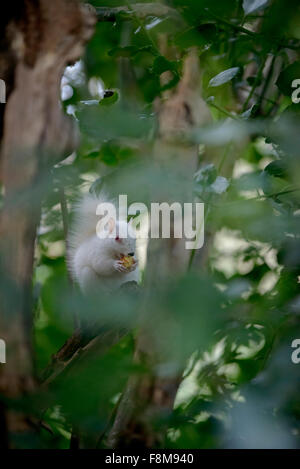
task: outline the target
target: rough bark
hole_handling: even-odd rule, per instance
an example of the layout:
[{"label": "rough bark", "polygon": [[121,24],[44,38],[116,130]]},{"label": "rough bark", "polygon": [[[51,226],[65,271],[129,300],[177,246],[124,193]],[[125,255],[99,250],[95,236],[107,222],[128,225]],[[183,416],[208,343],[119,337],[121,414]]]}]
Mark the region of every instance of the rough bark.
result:
[{"label": "rough bark", "polygon": [[7,364],[0,368],[0,395],[2,399],[0,423],[1,445],[14,445],[11,436],[30,432],[33,428],[24,412],[15,412],[3,404],[8,399],[17,401],[35,390],[34,362],[31,344],[32,322],[31,287],[34,253],[35,234],[40,212],[40,201],[45,189],[52,164],[74,150],[78,140],[76,130],[71,121],[63,113],[59,102],[60,92],[60,82],[65,66],[75,61],[81,54],[85,43],[92,33],[95,17],[91,10],[74,0],[26,0],[18,2],[16,10],[11,9],[3,21],[0,55],[0,71],[9,82],[7,103],[4,108],[1,150],[1,180],[5,190],[5,198],[0,221],[0,244],[2,278],[5,288],[0,293],[0,332],[7,345]]}]

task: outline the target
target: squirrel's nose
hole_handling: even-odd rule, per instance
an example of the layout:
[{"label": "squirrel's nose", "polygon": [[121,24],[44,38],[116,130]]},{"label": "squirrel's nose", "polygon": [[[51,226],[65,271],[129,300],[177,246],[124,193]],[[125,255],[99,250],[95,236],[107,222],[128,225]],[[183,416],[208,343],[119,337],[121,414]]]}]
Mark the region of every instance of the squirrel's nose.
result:
[{"label": "squirrel's nose", "polygon": [[128,252],[128,255],[133,257],[134,256],[134,252],[130,252],[129,254]]}]

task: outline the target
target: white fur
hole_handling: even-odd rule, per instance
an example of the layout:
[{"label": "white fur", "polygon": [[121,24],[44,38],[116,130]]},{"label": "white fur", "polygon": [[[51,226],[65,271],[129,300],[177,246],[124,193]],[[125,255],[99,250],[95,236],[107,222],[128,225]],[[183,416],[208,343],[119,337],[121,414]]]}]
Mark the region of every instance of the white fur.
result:
[{"label": "white fur", "polygon": [[[134,256],[135,264],[127,270],[120,261],[121,255],[127,255],[132,252],[136,253],[135,239],[130,237],[117,240],[113,238],[100,239],[96,233],[96,227],[100,217],[96,215],[96,209],[99,203],[108,202],[112,202],[103,193],[98,197],[88,194],[80,201],[75,210],[75,217],[73,225],[68,237],[68,250],[67,257],[69,270],[73,279],[79,283],[80,287],[84,293],[89,293],[104,288],[111,290],[120,287],[121,284],[133,280],[137,281],[139,276],[136,257]],[[117,222],[116,229],[118,233],[118,230],[124,222]]]}]

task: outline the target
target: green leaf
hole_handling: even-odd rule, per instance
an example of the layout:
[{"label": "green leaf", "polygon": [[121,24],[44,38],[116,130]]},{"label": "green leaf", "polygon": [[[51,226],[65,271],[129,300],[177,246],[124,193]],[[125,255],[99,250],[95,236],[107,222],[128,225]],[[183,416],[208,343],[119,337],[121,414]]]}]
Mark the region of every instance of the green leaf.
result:
[{"label": "green leaf", "polygon": [[205,185],[206,186],[211,184],[216,180],[217,176],[217,170],[214,164],[210,163],[212,164],[207,164],[203,166],[194,174],[194,178],[197,184]]},{"label": "green leaf", "polygon": [[77,111],[76,115],[79,120],[80,128],[82,133],[87,136],[94,139],[96,143],[103,143],[103,141],[127,137],[128,138],[142,138],[149,132],[152,127],[154,121],[153,116],[141,110],[130,111],[123,109],[119,102],[111,106],[96,105],[90,106],[84,106]]},{"label": "green leaf", "polygon": [[175,44],[184,49],[195,46],[199,47],[200,51],[206,50],[209,48],[216,38],[216,28],[214,24],[203,24],[196,28],[194,27],[188,29],[176,35],[175,40]]},{"label": "green leaf", "polygon": [[234,67],[223,71],[214,77],[210,80],[209,85],[211,87],[216,87],[224,84],[230,81],[239,73],[240,69],[240,67]]},{"label": "green leaf", "polygon": [[269,174],[273,176],[278,177],[285,178],[287,175],[287,171],[288,167],[287,163],[283,160],[275,160],[266,166],[264,170],[265,171]]},{"label": "green leaf", "polygon": [[98,152],[100,151],[94,151],[89,153],[83,156],[86,158],[90,158],[95,159],[99,158],[100,153]]},{"label": "green leaf", "polygon": [[134,46],[127,46],[125,47],[116,47],[112,49],[108,52],[108,55],[112,57],[129,57],[136,54],[137,52],[137,48]]},{"label": "green leaf", "polygon": [[258,86],[262,83],[262,79],[261,77],[253,76],[249,76],[246,81],[247,81],[247,83],[251,86],[255,85]]},{"label": "green leaf", "polygon": [[165,91],[163,90],[169,89],[176,85],[179,81],[180,77],[178,71],[178,63],[175,61],[171,61],[167,60],[164,56],[160,56],[156,57],[153,64],[152,71],[155,75],[159,76],[163,73],[167,71],[170,71],[173,75],[169,82],[162,87],[161,87],[160,91]]},{"label": "green leaf", "polygon": [[170,71],[174,72],[175,70],[177,73],[177,64],[176,62],[167,60],[164,56],[159,56],[155,58],[152,69],[154,74],[160,75],[166,71]]},{"label": "green leaf", "polygon": [[293,92],[292,83],[295,79],[300,79],[300,61],[296,61],[283,70],[280,74],[276,82],[276,84],[281,92],[286,96],[292,97],[291,96]]},{"label": "green leaf", "polygon": [[132,57],[139,53],[140,52],[148,52],[152,53],[156,56],[156,51],[154,50],[152,45],[148,45],[146,46],[141,47],[131,46],[119,47],[115,47],[108,52],[108,55],[112,57]]},{"label": "green leaf", "polygon": [[241,114],[241,118],[245,120],[249,119],[252,115],[255,115],[255,111],[257,110],[257,105],[253,104],[255,105],[252,105],[251,107]]},{"label": "green leaf", "polygon": [[217,170],[214,164],[206,164],[197,171],[194,176],[194,190],[202,199],[206,194],[210,194],[212,193],[220,195],[226,191],[229,185],[229,181],[222,176],[217,176]]},{"label": "green leaf", "polygon": [[111,96],[105,97],[99,102],[99,105],[102,106],[109,106],[116,103],[118,101],[119,97],[119,96],[118,92],[114,91]]},{"label": "green leaf", "polygon": [[246,16],[254,12],[267,6],[269,0],[243,0],[243,8]]},{"label": "green leaf", "polygon": [[210,187],[210,191],[216,194],[221,194],[225,192],[229,186],[229,180],[222,176],[218,176],[214,182]]}]

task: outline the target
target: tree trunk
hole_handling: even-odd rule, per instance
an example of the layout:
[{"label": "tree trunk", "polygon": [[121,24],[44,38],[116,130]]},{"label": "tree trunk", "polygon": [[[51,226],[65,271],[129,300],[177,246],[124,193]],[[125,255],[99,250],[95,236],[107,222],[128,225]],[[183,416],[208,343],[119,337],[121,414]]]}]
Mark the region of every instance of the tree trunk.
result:
[{"label": "tree trunk", "polygon": [[84,43],[92,35],[95,16],[92,10],[74,0],[24,0],[6,12],[3,18],[0,45],[0,77],[7,82],[7,103],[2,105],[0,122],[2,139],[1,146],[1,179],[5,192],[5,198],[0,220],[0,261],[2,288],[0,292],[0,337],[5,340],[7,348],[7,363],[0,366],[0,446],[18,446],[18,437],[33,432],[33,427],[24,411],[16,410],[19,400],[35,390],[34,361],[31,344],[32,340],[32,306],[31,295],[35,237],[40,211],[40,201],[46,189],[51,166],[74,150],[78,142],[77,133],[71,120],[64,115],[59,102],[61,77],[66,65],[75,61],[82,52]]},{"label": "tree trunk", "polygon": [[[172,412],[176,395],[182,376],[184,360],[176,364],[173,371],[164,375],[161,370],[169,368],[171,357],[166,357],[161,353],[160,342],[173,342],[172,333],[167,337],[160,337],[160,330],[157,324],[153,327],[154,320],[146,316],[142,320],[136,348],[135,361],[141,363],[148,369],[148,373],[138,376],[130,377],[128,384],[118,408],[115,420],[107,438],[107,446],[113,448],[127,448],[138,447],[155,448],[163,445],[166,434],[168,419]],[[154,157],[157,163],[171,171],[175,168],[190,184],[198,163],[198,146],[187,144],[186,139],[192,129],[210,121],[210,114],[201,96],[200,89],[200,74],[199,59],[196,51],[192,49],[185,59],[182,79],[174,90],[165,92],[162,100],[157,103],[157,109],[159,126],[158,137],[154,151]],[[180,275],[187,271],[190,251],[186,250],[183,239],[176,239],[171,237],[171,239],[150,240],[150,244],[147,268],[147,276],[152,289],[161,281]],[[192,201],[192,192],[185,194],[185,202]],[[172,332],[174,320],[170,315],[167,319]],[[171,78],[168,71],[161,79],[167,81]],[[168,57],[169,52],[162,43],[163,54]],[[175,201],[163,200],[170,203]]]}]

